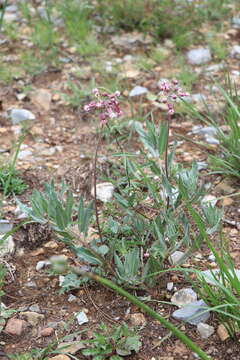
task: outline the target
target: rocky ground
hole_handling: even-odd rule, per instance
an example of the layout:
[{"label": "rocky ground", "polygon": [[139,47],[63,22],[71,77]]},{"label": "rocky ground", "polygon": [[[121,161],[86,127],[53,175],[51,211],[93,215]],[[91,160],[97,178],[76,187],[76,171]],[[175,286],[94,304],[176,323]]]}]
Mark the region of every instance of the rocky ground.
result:
[{"label": "rocky ground", "polygon": [[[226,70],[238,89],[240,84],[240,13],[235,12],[226,19],[216,37],[226,44],[226,55],[222,58],[206,43],[181,50],[181,59],[173,41],[168,38],[157,43],[151,35],[145,36],[139,32],[130,33],[121,31],[101,37],[99,41],[105,47],[96,56],[84,57],[79,55],[77,48],[63,38],[58,42],[57,63],[44,64],[40,70],[33,71],[39,64],[20,59],[23,50],[36,52],[38,48],[31,38],[31,27],[23,18],[13,0],[6,11],[5,18],[9,30],[14,23],[17,35],[5,31],[0,35],[1,58],[1,80],[0,150],[3,163],[8,161],[23,124],[27,124],[25,136],[18,155],[17,166],[23,180],[27,185],[27,190],[19,197],[25,204],[33,189],[42,190],[44,182],[54,179],[57,184],[63,180],[67,182],[77,198],[80,194],[91,200],[93,154],[96,143],[96,120],[83,112],[83,105],[91,99],[92,78],[98,85],[115,86],[121,90],[124,115],[121,131],[128,137],[132,119],[139,119],[150,110],[154,110],[155,116],[160,119],[164,116],[165,108],[156,103],[154,95],[158,95],[160,80],[178,77],[184,82],[190,93],[188,101],[196,105],[200,112],[204,112],[203,100],[220,116],[225,103],[215,82],[223,84]],[[33,223],[20,227],[8,240],[1,257],[8,270],[2,300],[8,309],[17,310],[3,324],[0,340],[1,357],[5,359],[12,354],[28,354],[35,349],[45,349],[53,343],[53,350],[61,347],[63,342],[72,343],[67,352],[82,360],[81,350],[84,345],[78,340],[91,339],[93,332],[101,321],[109,325],[116,325],[124,321],[130,325],[139,327],[142,345],[138,354],[124,357],[128,359],[176,360],[180,359],[193,360],[198,358],[168,331],[121,297],[97,285],[87,285],[70,293],[60,294],[59,278],[47,272],[47,261],[54,255],[63,255],[74,261],[72,252],[56,239],[48,228]],[[231,340],[213,312],[207,312],[193,324],[184,321],[203,305],[181,274],[164,275],[158,286],[148,292],[136,291],[136,295],[149,297],[149,305],[177,325],[215,360],[239,360],[239,336]],[[176,152],[176,160],[186,165],[196,160],[204,182],[211,185],[211,200],[225,208],[223,231],[228,240],[230,252],[237,268],[240,262],[240,196],[215,200],[221,196],[229,195],[239,191],[239,180],[218,175],[208,175],[208,154],[220,151],[215,129],[183,115],[179,109],[179,116],[173,119],[171,126],[171,142],[177,133],[180,140]],[[5,223],[0,224],[0,233],[6,233],[6,227],[19,224],[23,217],[16,204],[14,196],[3,200],[2,212]],[[100,176],[114,160],[115,144],[110,136],[102,141],[98,165],[99,183],[103,182]],[[194,266],[202,270],[216,269],[215,259],[207,248],[203,248],[184,265],[188,267]],[[36,358],[53,358],[60,360],[67,360],[69,356],[46,353]],[[161,62],[147,56],[156,47],[161,54]],[[55,30],[60,35],[64,25],[59,18],[55,18]],[[141,147],[132,136],[128,141],[136,152]],[[197,309],[181,307],[199,300]],[[43,8],[42,3],[36,0],[35,5],[41,13]],[[181,254],[176,252],[172,260],[173,264]],[[203,143],[205,147],[193,143],[188,139]],[[200,32],[205,33],[211,29],[202,28]],[[73,89],[73,85],[80,86],[78,91]],[[173,304],[162,304],[161,301],[169,301]],[[125,142],[123,146],[128,149],[129,144]],[[82,334],[76,334],[81,330],[87,330]],[[65,341],[60,339],[67,335]]]}]

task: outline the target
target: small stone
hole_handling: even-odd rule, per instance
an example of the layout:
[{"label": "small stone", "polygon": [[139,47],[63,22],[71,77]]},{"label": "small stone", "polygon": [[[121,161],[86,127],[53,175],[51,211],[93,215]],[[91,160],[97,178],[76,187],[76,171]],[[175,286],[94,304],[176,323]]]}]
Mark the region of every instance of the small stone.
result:
[{"label": "small stone", "polygon": [[169,256],[169,261],[174,265],[178,264],[183,256],[185,255],[184,252],[180,251],[176,251]]},{"label": "small stone", "polygon": [[46,243],[44,245],[45,248],[54,249],[58,248],[58,243],[56,241],[50,240],[52,241],[49,241]]},{"label": "small stone", "polygon": [[200,65],[208,62],[211,61],[212,56],[211,55],[210,49],[206,48],[198,48],[196,49],[190,50],[187,54],[187,58],[189,63],[193,65]]},{"label": "small stone", "polygon": [[240,28],[240,17],[233,17],[232,20],[232,24],[234,28]]},{"label": "small stone", "polygon": [[31,324],[33,326],[35,326],[44,319],[44,315],[42,314],[40,314],[36,312],[27,311],[25,312],[20,312],[19,315],[25,318],[26,318],[27,322]]},{"label": "small stone", "polygon": [[134,326],[145,326],[146,324],[146,320],[145,316],[141,313],[133,313],[135,314],[131,314],[130,317],[131,324]]},{"label": "small stone", "polygon": [[44,261],[39,261],[36,266],[36,270],[39,271],[45,267],[49,266],[51,264],[50,261],[46,260],[42,260]]},{"label": "small stone", "polygon": [[225,67],[226,66],[222,63],[218,63],[220,64],[215,64],[208,66],[205,70],[206,73],[213,73],[223,70]]},{"label": "small stone", "polygon": [[217,329],[217,333],[221,341],[224,341],[230,337],[226,328],[223,324],[220,324]]},{"label": "small stone", "polygon": [[10,113],[10,117],[13,125],[15,125],[23,121],[31,120],[35,120],[35,118],[36,118],[34,114],[28,110],[24,109],[12,109]]},{"label": "small stone", "polygon": [[167,289],[168,291],[172,291],[174,286],[174,283],[172,282],[168,282],[167,285]]},{"label": "small stone", "polygon": [[[212,269],[214,270],[209,270],[201,271],[201,275],[203,276],[207,283],[214,285],[217,283],[218,285],[221,280],[222,283],[222,279],[220,277],[220,270],[218,269]],[[239,279],[240,282],[240,270],[238,269],[234,269],[234,273],[233,274],[233,271],[229,269],[229,272],[233,277],[235,272],[236,277]],[[227,282],[227,277],[225,274],[225,279]],[[216,281],[215,279],[216,276]]]},{"label": "small stone", "polygon": [[70,302],[75,302],[79,299],[77,297],[71,294],[70,294],[68,298],[68,302],[72,303]]},{"label": "small stone", "polygon": [[212,204],[210,205],[215,206],[218,200],[215,196],[208,194],[210,195],[205,195],[202,200],[201,202],[202,206],[204,204]]},{"label": "small stone", "polygon": [[214,137],[212,136],[205,136],[205,138],[206,142],[212,145],[219,145],[220,143],[220,141]]},{"label": "small stone", "polygon": [[[97,199],[101,200],[103,202],[107,202],[111,200],[113,196],[114,190],[114,186],[111,184],[113,183],[106,182],[104,183],[97,184],[96,189],[96,195]],[[94,189],[93,187],[91,193],[93,197],[94,195]]]},{"label": "small stone", "polygon": [[215,260],[215,258],[214,254],[210,254],[208,257],[208,259],[212,262],[216,261]]},{"label": "small stone", "polygon": [[200,301],[195,301],[175,311],[171,316],[177,320],[179,320],[184,321],[193,325],[198,325],[199,323],[207,321],[210,316],[210,312],[205,310],[209,309],[203,300],[198,300]]},{"label": "small stone", "polygon": [[230,53],[232,57],[237,58],[235,59],[240,59],[240,46],[238,45],[234,45],[232,48]]},{"label": "small stone", "polygon": [[40,311],[40,308],[38,304],[34,304],[30,306],[29,309],[30,311],[40,313],[41,309]]},{"label": "small stone", "polygon": [[49,360],[71,360],[71,358],[66,355],[62,354],[59,354],[59,355],[49,358]]},{"label": "small stone", "polygon": [[[13,254],[15,250],[15,244],[11,235],[7,237],[0,246],[0,258],[4,258],[2,257]],[[0,242],[1,244],[1,240],[4,236],[5,235],[0,235]]]},{"label": "small stone", "polygon": [[224,198],[223,201],[223,206],[231,206],[234,202],[235,201],[231,198]]},{"label": "small stone", "polygon": [[36,282],[34,281],[29,281],[25,283],[25,286],[29,288],[36,288],[37,286]]},{"label": "small stone", "polygon": [[197,294],[190,288],[185,288],[178,291],[172,296],[171,301],[171,302],[179,307],[183,307],[197,300]]},{"label": "small stone", "polygon": [[0,234],[4,234],[12,230],[13,226],[14,225],[7,220],[0,220]]},{"label": "small stone", "polygon": [[216,127],[208,126],[210,127],[195,126],[194,128],[193,126],[192,133],[194,134],[205,135],[212,136],[216,134],[217,134],[218,131]]},{"label": "small stone", "polygon": [[199,171],[206,169],[207,169],[208,165],[207,162],[202,161],[198,161],[196,162],[197,168]]},{"label": "small stone", "polygon": [[200,334],[200,335],[202,339],[206,339],[210,337],[214,332],[215,331],[214,327],[211,326],[207,324],[203,323],[199,323],[197,326],[197,329]]},{"label": "small stone", "polygon": [[23,150],[18,153],[18,158],[19,160],[23,160],[32,156],[32,154],[33,154],[31,150]]},{"label": "small stone", "polygon": [[10,335],[16,335],[20,336],[23,332],[24,330],[27,326],[27,322],[23,320],[15,318],[10,318],[12,319],[9,319],[5,328],[5,332]]},{"label": "small stone", "polygon": [[88,322],[89,321],[87,317],[87,316],[84,311],[81,311],[81,312],[77,314],[76,318],[79,325],[82,325]]},{"label": "small stone", "polygon": [[51,336],[53,334],[54,330],[52,327],[48,327],[43,329],[42,329],[40,333],[41,336],[46,337]]},{"label": "small stone", "polygon": [[61,275],[59,275],[59,286],[61,287],[63,284],[65,280],[65,276]]},{"label": "small stone", "polygon": [[51,103],[52,95],[47,89],[38,89],[32,93],[31,99],[34,104],[38,106],[45,111],[49,111]]},{"label": "small stone", "polygon": [[135,87],[130,91],[129,96],[132,97],[139,96],[144,94],[148,92],[148,89],[144,87],[140,86],[137,86]]},{"label": "small stone", "polygon": [[61,352],[65,352],[73,355],[77,353],[80,350],[86,347],[85,346],[85,345],[78,341],[73,341],[71,342],[64,342],[59,344],[57,348],[57,350],[61,350]]}]

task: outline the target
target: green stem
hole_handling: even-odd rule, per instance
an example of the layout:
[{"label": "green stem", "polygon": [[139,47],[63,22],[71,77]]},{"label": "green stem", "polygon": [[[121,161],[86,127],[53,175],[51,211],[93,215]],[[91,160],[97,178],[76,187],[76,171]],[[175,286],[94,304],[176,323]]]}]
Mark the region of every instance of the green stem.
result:
[{"label": "green stem", "polygon": [[5,12],[8,2],[8,0],[5,0],[2,6],[2,9],[0,19],[0,31],[1,33],[3,22]]},{"label": "green stem", "polygon": [[169,330],[178,338],[188,347],[194,352],[203,360],[211,360],[206,353],[202,350],[188,337],[184,333],[169,322],[163,317],[162,317],[147,305],[142,302],[134,296],[129,293],[122,288],[118,286],[111,281],[89,272],[85,272],[76,267],[71,267],[71,270],[76,274],[82,276],[86,276],[91,279],[111,289],[120,295],[126,298],[133,304],[145,311],[148,315],[157,320],[165,327]]},{"label": "green stem", "polygon": [[[168,166],[169,168],[168,159],[168,154],[169,138],[170,122],[170,115],[167,119],[167,129],[166,144],[164,157],[165,171],[166,178],[169,183],[169,171]],[[170,201],[169,196],[167,196],[167,209],[169,209],[169,203]]]}]

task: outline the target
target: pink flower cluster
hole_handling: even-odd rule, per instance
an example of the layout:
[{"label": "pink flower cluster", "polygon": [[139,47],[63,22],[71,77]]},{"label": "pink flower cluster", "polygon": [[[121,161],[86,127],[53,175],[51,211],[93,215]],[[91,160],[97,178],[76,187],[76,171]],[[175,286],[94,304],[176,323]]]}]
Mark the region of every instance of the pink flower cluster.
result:
[{"label": "pink flower cluster", "polygon": [[93,89],[93,93],[96,97],[96,101],[94,101],[84,106],[84,111],[89,112],[93,110],[100,110],[100,111],[99,115],[101,124],[103,125],[107,123],[108,118],[116,118],[122,115],[122,112],[120,108],[119,103],[117,99],[120,95],[119,91],[114,92],[116,93],[111,94],[105,93],[107,92],[100,93],[99,89],[95,88],[97,89]]},{"label": "pink flower cluster", "polygon": [[183,91],[178,85],[178,80],[172,80],[172,82],[169,82],[165,80],[161,81],[160,90],[161,91],[163,96],[162,97],[160,101],[168,106],[168,114],[173,115],[175,111],[174,109],[173,102],[180,98],[186,97],[190,95],[189,93]]}]

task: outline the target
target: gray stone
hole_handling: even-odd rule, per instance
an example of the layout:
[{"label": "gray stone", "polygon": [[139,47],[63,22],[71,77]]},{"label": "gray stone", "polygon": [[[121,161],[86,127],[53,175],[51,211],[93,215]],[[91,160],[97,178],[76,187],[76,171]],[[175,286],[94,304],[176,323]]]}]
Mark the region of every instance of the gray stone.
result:
[{"label": "gray stone", "polygon": [[206,142],[212,145],[219,145],[220,143],[220,141],[216,138],[212,136],[205,136],[205,138]]},{"label": "gray stone", "polygon": [[40,313],[41,309],[40,311],[40,308],[38,304],[34,304],[30,306],[29,309],[30,311]]},{"label": "gray stone", "polygon": [[80,311],[82,312],[79,312],[76,316],[77,321],[79,325],[81,325],[88,322],[89,321],[87,317],[87,316],[84,311]]},{"label": "gray stone", "polygon": [[234,28],[240,28],[240,18],[238,17],[233,17],[232,20],[232,24]]},{"label": "gray stone", "polygon": [[218,200],[214,195],[208,194],[210,195],[206,195],[202,198],[201,203],[203,205],[208,204],[212,204],[210,205],[215,206]]},{"label": "gray stone", "polygon": [[148,89],[144,87],[140,86],[136,86],[130,91],[129,96],[132,97],[139,96],[144,94],[148,92]]},{"label": "gray stone", "polygon": [[180,290],[175,293],[174,294],[171,299],[171,302],[181,308],[187,305],[188,304],[192,303],[197,300],[197,294],[190,288],[185,288]]},{"label": "gray stone", "polygon": [[14,225],[7,220],[0,220],[0,234],[4,234],[12,230],[13,226]]},{"label": "gray stone", "polygon": [[18,157],[19,160],[23,160],[27,158],[32,156],[32,154],[33,154],[31,150],[23,150],[19,152]]},{"label": "gray stone", "polygon": [[25,283],[25,286],[29,288],[36,288],[37,286],[36,282],[34,281],[29,281]]},{"label": "gray stone", "polygon": [[203,323],[200,323],[197,325],[197,329],[202,339],[206,339],[210,337],[214,332],[215,331],[214,327],[211,326],[207,324]]},{"label": "gray stone", "polygon": [[70,294],[68,298],[68,302],[72,303],[70,302],[76,302],[78,298],[75,296],[71,294]]},{"label": "gray stone", "polygon": [[12,109],[10,113],[10,117],[13,125],[15,125],[23,121],[31,120],[35,120],[35,118],[36,118],[34,114],[28,110],[24,109]]},{"label": "gray stone", "polygon": [[168,282],[167,285],[167,289],[168,291],[172,291],[174,286],[174,283],[172,282]]},{"label": "gray stone", "polygon": [[187,53],[187,58],[189,63],[193,65],[199,65],[204,64],[210,61],[211,61],[212,56],[209,48],[199,48],[191,50]]},{"label": "gray stone", "polygon": [[198,300],[200,301],[195,301],[190,304],[189,304],[182,308],[175,311],[172,315],[173,319],[184,321],[193,325],[198,325],[199,323],[203,323],[209,319],[210,315],[210,313],[207,306],[203,300]]},{"label": "gray stone", "polygon": [[[201,271],[201,275],[203,276],[207,283],[218,286],[220,281],[222,282],[222,279],[220,279],[220,270],[218,269],[211,269],[213,270],[209,270]],[[233,277],[235,272],[236,277],[239,279],[240,282],[240,270],[238,269],[234,269],[234,273],[233,274],[233,271],[229,269],[229,272]],[[225,276],[225,280],[227,280],[227,276]],[[216,281],[215,279],[216,276]]]},{"label": "gray stone", "polygon": [[180,251],[176,251],[169,256],[169,261],[174,265],[178,264],[183,256],[185,255],[184,252]]},{"label": "gray stone", "polygon": [[192,131],[194,134],[207,135],[211,136],[215,135],[218,131],[216,127],[210,127],[212,126],[207,127],[198,126],[194,127]]},{"label": "gray stone", "polygon": [[4,15],[4,20],[6,23],[10,23],[14,21],[17,21],[19,17],[16,13],[8,12],[7,11]]},{"label": "gray stone", "polygon": [[205,70],[206,73],[213,73],[223,70],[225,68],[225,64],[221,63],[217,64],[215,64],[208,66]]},{"label": "gray stone", "polygon": [[6,12],[12,13],[16,13],[18,11],[18,7],[15,5],[10,5],[6,7]]},{"label": "gray stone", "polygon": [[198,161],[197,163],[196,161],[197,168],[199,171],[205,169],[207,169],[208,165],[206,162],[202,161]]}]

